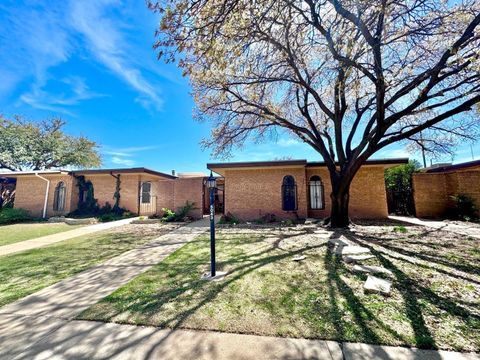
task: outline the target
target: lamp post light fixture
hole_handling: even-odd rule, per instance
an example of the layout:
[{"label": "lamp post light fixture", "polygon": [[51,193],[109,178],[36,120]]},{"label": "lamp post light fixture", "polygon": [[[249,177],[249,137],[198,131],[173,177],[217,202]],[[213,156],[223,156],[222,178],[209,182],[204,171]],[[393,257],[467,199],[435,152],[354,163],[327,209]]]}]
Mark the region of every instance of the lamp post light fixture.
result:
[{"label": "lamp post light fixture", "polygon": [[210,198],[210,239],[211,261],[211,272],[210,277],[213,278],[216,276],[215,251],[215,224],[214,220],[215,214],[215,197],[216,183],[216,179],[210,171],[210,175],[207,181],[207,186],[209,190]]}]

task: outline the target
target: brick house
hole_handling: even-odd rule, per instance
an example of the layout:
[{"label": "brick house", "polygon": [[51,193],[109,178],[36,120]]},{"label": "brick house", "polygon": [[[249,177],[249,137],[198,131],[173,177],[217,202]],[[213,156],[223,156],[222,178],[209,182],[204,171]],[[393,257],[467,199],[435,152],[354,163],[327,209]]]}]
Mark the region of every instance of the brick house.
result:
[{"label": "brick house", "polygon": [[[308,162],[304,160],[289,160],[285,161],[221,163],[213,163],[207,164],[208,169],[224,177],[224,208],[225,214],[229,212],[244,220],[251,220],[259,218],[266,214],[274,214],[280,218],[306,217],[323,218],[329,215],[331,202],[329,195],[331,191],[331,184],[328,170],[324,162]],[[363,165],[352,182],[350,194],[350,214],[352,218],[386,218],[388,214],[384,174],[386,168],[408,163],[408,159],[369,160]]]},{"label": "brick house", "polygon": [[[208,191],[205,187],[205,175],[196,173],[172,175],[144,168],[80,170],[76,171],[55,170],[0,173],[0,178],[16,179],[16,192],[14,206],[28,210],[33,216],[46,217],[65,215],[73,211],[84,201],[88,191],[93,190],[93,195],[99,206],[115,203],[115,193],[120,189],[119,205],[133,213],[143,215],[162,214],[162,207],[176,210],[188,201],[195,203],[196,209],[190,214],[197,219],[208,212],[209,202]],[[331,185],[328,171],[324,162],[308,162],[304,160],[207,164],[208,168],[219,175],[215,197],[217,213],[230,212],[245,220],[257,219],[266,214],[274,214],[280,218],[307,217],[323,218],[329,215]],[[350,213],[353,218],[384,218],[388,216],[384,175],[386,168],[406,163],[408,159],[392,159],[388,160],[370,160],[359,170],[351,186]]]},{"label": "brick house", "polygon": [[46,217],[65,215],[75,210],[85,196],[85,189],[80,189],[79,182],[88,183],[93,189],[94,197],[98,202],[98,206],[104,206],[107,202],[113,205],[115,201],[114,195],[117,188],[117,179],[119,179],[120,195],[119,206],[124,208],[135,214],[146,215],[160,213],[162,208],[177,209],[185,204],[187,200],[196,204],[197,209],[192,211],[192,216],[201,217],[203,213],[203,207],[204,178],[203,174],[177,176],[163,173],[144,168],[132,168],[128,169],[111,169],[71,171],[57,170],[14,172],[0,174],[0,178],[16,179],[16,190],[14,207],[28,210],[33,216]]},{"label": "brick house", "polygon": [[438,166],[422,169],[420,172],[413,175],[413,186],[416,215],[418,217],[432,218],[445,216],[446,212],[454,205],[450,196],[463,194],[470,196],[476,204],[477,208],[480,208],[480,160],[468,162],[453,165],[449,164],[442,166]]}]

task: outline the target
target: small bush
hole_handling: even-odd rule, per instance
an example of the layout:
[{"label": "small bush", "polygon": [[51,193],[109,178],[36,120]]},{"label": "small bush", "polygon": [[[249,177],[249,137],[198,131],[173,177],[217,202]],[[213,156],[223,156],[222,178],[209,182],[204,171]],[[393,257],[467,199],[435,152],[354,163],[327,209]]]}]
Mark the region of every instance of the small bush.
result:
[{"label": "small bush", "polygon": [[15,208],[3,208],[0,212],[0,224],[9,224],[28,221],[34,220],[33,219],[27,211],[23,209]]},{"label": "small bush", "polygon": [[195,204],[194,202],[191,203],[187,200],[184,206],[181,207],[177,210],[176,215],[176,221],[183,221],[190,220],[190,216],[189,215],[192,210],[196,209]]},{"label": "small bush", "polygon": [[473,199],[469,196],[464,194],[459,194],[450,197],[453,201],[453,208],[449,212],[449,216],[453,218],[462,220],[467,221],[473,221],[478,220],[478,210]]},{"label": "small bush", "polygon": [[395,232],[403,233],[407,233],[407,229],[403,226],[395,226],[392,231]]},{"label": "small bush", "polygon": [[228,224],[235,225],[241,223],[241,220],[233,214],[229,212],[228,213],[222,216],[219,221],[219,224]]},{"label": "small bush", "polygon": [[271,213],[267,213],[255,221],[255,223],[260,224],[265,224],[277,222],[278,220],[275,214]]},{"label": "small bush", "polygon": [[195,209],[195,204],[193,201],[191,204],[188,200],[185,205],[179,208],[176,212],[170,209],[166,208],[162,208],[163,213],[162,220],[168,222],[178,222],[191,220],[191,217],[189,215],[190,212]]},{"label": "small bush", "polygon": [[176,217],[176,213],[172,210],[167,208],[162,208],[163,213],[162,220],[167,222],[171,222],[175,221]]}]

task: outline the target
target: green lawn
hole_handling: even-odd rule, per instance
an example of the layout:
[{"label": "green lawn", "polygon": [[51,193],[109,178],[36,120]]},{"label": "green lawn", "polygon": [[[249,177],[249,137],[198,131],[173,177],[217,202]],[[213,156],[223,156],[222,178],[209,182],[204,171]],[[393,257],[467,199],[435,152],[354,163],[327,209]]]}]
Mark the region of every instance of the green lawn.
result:
[{"label": "green lawn", "polygon": [[[266,230],[260,233],[225,230],[219,232],[217,239],[217,254],[221,269],[230,273],[222,282],[208,282],[200,280],[200,274],[208,270],[209,250],[208,236],[188,244],[148,271],[82,313],[79,318],[123,323],[151,325],[162,327],[204,329],[265,335],[331,339],[335,340],[462,350],[480,350],[480,278],[478,240],[460,238],[450,239],[441,234],[398,234],[390,228],[382,228],[383,233],[349,233],[359,242],[370,247],[377,258],[369,263],[388,267],[394,274],[394,288],[390,297],[365,293],[362,288],[366,276],[353,273],[348,265],[326,248],[326,243],[311,236],[295,237],[293,231],[285,231],[280,240]],[[299,254],[307,255],[306,261],[292,262],[292,257]]]},{"label": "green lawn", "polygon": [[67,231],[80,227],[82,225],[68,225],[64,223],[25,223],[21,224],[17,224],[0,226],[0,246],[44,236]]},{"label": "green lawn", "polygon": [[46,247],[0,257],[0,306],[4,305],[46,287],[83,270],[145,243],[154,238],[164,233],[168,227],[143,225],[127,225],[123,227],[68,240]]}]

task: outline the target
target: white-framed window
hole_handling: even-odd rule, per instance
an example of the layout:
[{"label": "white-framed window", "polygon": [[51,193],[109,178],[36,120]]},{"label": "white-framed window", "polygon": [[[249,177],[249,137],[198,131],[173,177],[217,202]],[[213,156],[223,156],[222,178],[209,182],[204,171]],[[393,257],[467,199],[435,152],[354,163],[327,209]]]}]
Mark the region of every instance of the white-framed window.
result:
[{"label": "white-framed window", "polygon": [[151,182],[142,182],[141,185],[141,203],[144,204],[150,204],[151,200],[151,189],[152,185]]},{"label": "white-framed window", "polygon": [[310,209],[316,210],[317,209],[323,209],[325,208],[324,199],[324,187],[320,177],[315,175],[310,178],[309,185],[310,205]]}]

